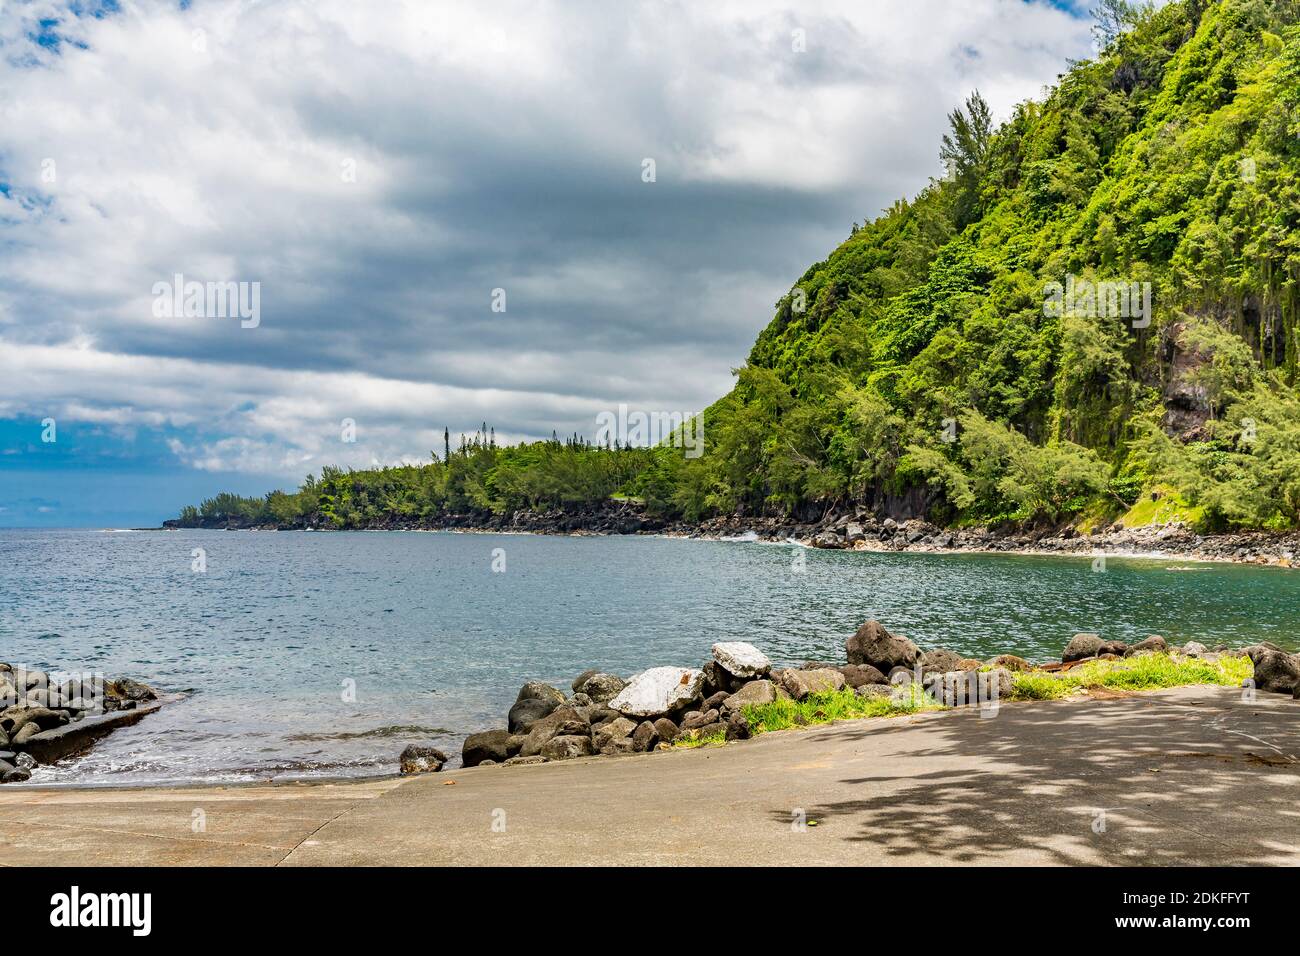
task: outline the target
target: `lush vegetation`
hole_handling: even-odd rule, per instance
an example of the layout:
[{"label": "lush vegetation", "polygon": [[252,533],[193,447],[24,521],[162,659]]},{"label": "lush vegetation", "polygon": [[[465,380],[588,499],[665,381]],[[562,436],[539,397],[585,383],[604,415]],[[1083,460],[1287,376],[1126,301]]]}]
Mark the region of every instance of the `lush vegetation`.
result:
[{"label": "lush vegetation", "polygon": [[[938,522],[1096,523],[1175,515],[1207,529],[1300,527],[1300,34],[1300,3],[1295,0],[1182,0],[1154,10],[1120,0],[1107,0],[1099,27],[1105,46],[1094,60],[1077,63],[1041,101],[1024,103],[998,128],[978,93],[954,112],[939,154],[949,174],[853,231],[842,245],[800,277],[754,345],[732,392],[706,411],[706,452],[694,460],[668,449],[600,449],[576,440],[502,448],[481,437],[425,466],[345,473],[328,469],[297,492],[250,500],[219,496],[182,516],[189,522],[226,514],[347,527],[392,517],[425,520],[449,512],[588,506],[620,493],[642,499],[651,512],[694,520],[713,513],[818,513],[833,504],[903,497]],[[1103,295],[1101,309],[1050,303],[1049,284],[1069,281],[1150,284],[1152,314],[1138,318],[1131,303]]]},{"label": "lush vegetation", "polygon": [[[1096,687],[1139,691],[1190,685],[1238,686],[1254,674],[1250,658],[1245,656],[1225,656],[1214,662],[1160,653],[1151,653],[1115,660],[1092,660],[1060,672],[1030,670],[1013,673],[1011,701],[1059,699],[1084,689]],[[783,699],[767,704],[746,706],[743,712],[752,734],[849,719],[899,716],[945,708],[915,683],[892,689],[888,695],[860,697],[851,689],[813,694],[801,701]],[[683,747],[722,742],[712,739],[705,741],[683,740]]]},{"label": "lush vegetation", "polygon": [[1248,656],[1225,656],[1214,662],[1193,658],[1178,658],[1162,653],[1137,655],[1119,660],[1093,660],[1061,672],[1024,671],[1013,674],[1012,700],[1038,700],[1061,698],[1082,689],[1100,687],[1124,690],[1147,690],[1197,684],[1240,686],[1242,681],[1253,676],[1253,666]]},{"label": "lush vegetation", "polygon": [[802,700],[780,699],[768,704],[745,706],[743,713],[753,734],[809,725],[829,723],[838,720],[907,715],[944,708],[918,685],[913,683],[880,696],[859,696],[851,689],[811,694]]}]

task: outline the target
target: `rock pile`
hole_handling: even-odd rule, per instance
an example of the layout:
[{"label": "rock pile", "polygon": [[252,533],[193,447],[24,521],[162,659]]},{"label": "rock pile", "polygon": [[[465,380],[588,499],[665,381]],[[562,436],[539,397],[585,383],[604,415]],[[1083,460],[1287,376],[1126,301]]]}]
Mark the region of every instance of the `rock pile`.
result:
[{"label": "rock pile", "polygon": [[0,662],[0,783],[28,781],[33,767],[87,749],[94,740],[119,726],[132,723],[159,706],[155,689],[129,678],[107,680],[100,675],[72,676],[62,679],[46,672]]},{"label": "rock pile", "polygon": [[[1267,642],[1232,653],[1224,645],[1211,649],[1195,641],[1178,648],[1157,635],[1131,645],[1083,633],[1074,635],[1064,647],[1061,661],[1039,664],[1005,653],[981,661],[941,647],[923,651],[913,641],[870,619],[846,641],[847,665],[810,661],[796,667],[777,669],[759,649],[745,642],[721,642],[712,646],[712,659],[700,667],[654,667],[627,679],[595,670],[585,671],[570,684],[570,694],[538,680],[524,684],[509,711],[506,727],[472,734],[463,741],[463,766],[530,764],[585,756],[639,753],[668,749],[683,738],[728,740],[745,739],[751,732],[743,708],[784,699],[802,700],[811,694],[849,689],[861,697],[890,697],[915,684],[944,706],[995,704],[1013,694],[1013,673],[1034,669],[1050,676],[1088,661],[1161,653],[1213,662],[1230,653],[1249,654],[1255,666],[1254,685],[1260,690],[1300,695],[1300,657]],[[402,755],[402,773],[437,771],[448,758],[433,747],[410,747]]]}]

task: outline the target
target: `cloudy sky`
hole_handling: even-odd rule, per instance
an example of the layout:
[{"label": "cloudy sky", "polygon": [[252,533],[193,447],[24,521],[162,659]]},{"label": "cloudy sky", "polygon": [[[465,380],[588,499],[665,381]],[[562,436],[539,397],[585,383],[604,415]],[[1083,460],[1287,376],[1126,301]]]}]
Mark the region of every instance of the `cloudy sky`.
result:
[{"label": "cloudy sky", "polygon": [[[949,109],[979,87],[1001,119],[1091,49],[1086,3],[1038,0],[863,0],[796,4],[755,0],[657,3],[217,0],[186,3],[0,0],[0,525],[147,526],[220,489],[259,494],[331,465],[427,460],[448,425],[454,435],[488,422],[507,440],[596,430],[596,414],[624,403],[639,409],[694,412],[724,393],[779,296],[861,222],[939,174],[938,145]],[[155,291],[179,274],[187,281],[259,283],[259,320],[166,313]],[[342,420],[356,421],[356,442],[342,442]]]}]

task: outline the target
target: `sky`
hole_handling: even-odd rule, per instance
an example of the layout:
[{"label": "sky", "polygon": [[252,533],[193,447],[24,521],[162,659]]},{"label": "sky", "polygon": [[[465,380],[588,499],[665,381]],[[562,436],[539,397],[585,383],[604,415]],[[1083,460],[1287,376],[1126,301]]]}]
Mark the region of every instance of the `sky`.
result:
[{"label": "sky", "polygon": [[[634,3],[221,0],[184,3],[0,0],[0,526],[147,527],[222,489],[258,495],[331,465],[359,467],[429,460],[448,426],[454,437],[488,423],[502,441],[596,432],[597,415],[619,408],[695,413],[725,393],[780,296],[851,231],[941,173],[937,151],[949,111],[978,87],[1001,120],[1092,50],[1086,4],[1064,0],[863,0],[795,4],[757,0]],[[201,295],[185,309],[186,283],[229,283],[245,295],[243,312]]]}]

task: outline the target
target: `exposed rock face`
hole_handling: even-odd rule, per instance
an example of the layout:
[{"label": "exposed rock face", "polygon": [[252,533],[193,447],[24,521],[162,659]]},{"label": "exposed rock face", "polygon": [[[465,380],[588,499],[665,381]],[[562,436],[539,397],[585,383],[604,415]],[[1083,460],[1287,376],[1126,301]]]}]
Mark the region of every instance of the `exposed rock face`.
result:
[{"label": "exposed rock face", "polygon": [[626,716],[643,717],[656,717],[684,707],[700,699],[704,677],[702,670],[677,667],[655,667],[634,676],[624,689],[609,701],[609,706]]},{"label": "exposed rock face", "polygon": [[770,679],[753,680],[745,684],[735,693],[725,698],[720,709],[725,713],[738,712],[746,705],[760,705],[774,702],[777,698],[776,687]]},{"label": "exposed rock face", "polygon": [[1107,645],[1097,634],[1085,633],[1080,633],[1073,636],[1064,649],[1061,660],[1066,663],[1093,657],[1102,652]]},{"label": "exposed rock face", "polygon": [[751,644],[744,642],[719,642],[712,646],[713,658],[718,665],[734,677],[743,678],[760,677],[770,672],[772,663],[768,657]]},{"label": "exposed rock face", "polygon": [[626,682],[617,676],[605,673],[594,673],[579,688],[578,693],[584,693],[593,703],[606,703],[617,695],[626,686]]},{"label": "exposed rock face", "polygon": [[868,664],[887,674],[895,667],[902,666],[910,668],[917,662],[920,654],[918,646],[902,635],[892,635],[876,620],[870,620],[860,627],[856,633],[846,641],[847,660],[851,664]]},{"label": "exposed rock face", "polygon": [[413,744],[406,747],[400,755],[400,770],[403,775],[407,775],[440,771],[447,761],[446,755],[437,748],[427,745],[417,745]]},{"label": "exposed rock face", "polygon": [[811,670],[787,670],[782,673],[782,684],[788,693],[796,700],[802,700],[810,694],[839,690],[845,686],[845,676],[838,670],[826,668]]},{"label": "exposed rock face", "polygon": [[473,767],[489,760],[502,764],[510,755],[509,751],[510,731],[503,729],[497,729],[469,735],[464,742],[462,750],[462,762],[464,767]]}]

